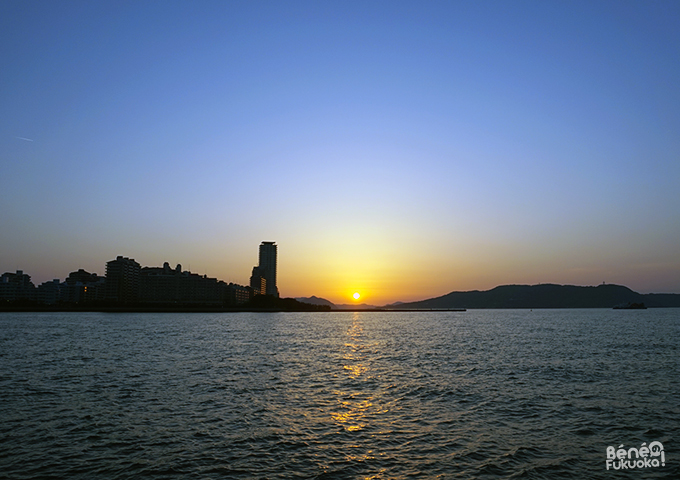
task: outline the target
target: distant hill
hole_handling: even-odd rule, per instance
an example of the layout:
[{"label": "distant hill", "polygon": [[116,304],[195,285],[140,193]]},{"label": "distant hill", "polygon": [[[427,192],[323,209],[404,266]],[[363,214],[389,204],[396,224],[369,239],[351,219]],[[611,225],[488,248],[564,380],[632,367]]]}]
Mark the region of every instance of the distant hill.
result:
[{"label": "distant hill", "polygon": [[315,295],[311,297],[298,297],[294,298],[299,302],[305,303],[313,305],[326,305],[332,308],[336,308],[333,303],[323,298],[316,297]]},{"label": "distant hill", "polygon": [[323,298],[314,296],[310,297],[298,297],[294,299],[300,302],[315,305],[329,306],[332,310],[359,309],[364,309],[368,310],[378,308],[378,307],[372,305],[362,304],[335,304]]},{"label": "distant hill", "polygon": [[281,298],[270,295],[257,295],[246,303],[241,306],[244,309],[251,309],[270,311],[283,311],[296,312],[319,311],[330,311],[331,307],[328,305],[317,305],[301,302],[293,298]]},{"label": "distant hill", "polygon": [[537,285],[503,285],[487,291],[452,292],[443,296],[421,301],[400,304],[399,308],[411,309],[432,308],[436,309],[451,308],[594,308],[611,308],[618,305],[633,303],[643,303],[649,307],[680,307],[680,294],[640,294],[624,286],[609,284],[604,284],[596,286],[581,286],[546,284]]}]

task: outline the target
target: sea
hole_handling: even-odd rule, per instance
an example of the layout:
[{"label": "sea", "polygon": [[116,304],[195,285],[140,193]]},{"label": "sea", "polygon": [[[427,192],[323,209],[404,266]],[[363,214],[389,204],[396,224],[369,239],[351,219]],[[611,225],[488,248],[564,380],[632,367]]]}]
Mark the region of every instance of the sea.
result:
[{"label": "sea", "polygon": [[601,309],[564,309],[556,310],[469,310],[465,312],[175,313],[0,313],[0,478],[15,479],[671,479],[680,479],[680,309],[617,310]]}]

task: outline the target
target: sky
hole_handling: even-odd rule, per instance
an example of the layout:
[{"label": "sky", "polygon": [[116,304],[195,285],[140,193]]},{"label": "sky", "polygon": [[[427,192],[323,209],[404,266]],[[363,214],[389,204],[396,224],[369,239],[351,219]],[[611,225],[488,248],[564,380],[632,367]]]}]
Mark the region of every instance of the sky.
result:
[{"label": "sky", "polygon": [[63,1],[3,0],[0,7],[0,272],[24,270],[37,285],[81,268],[104,275],[106,262],[122,254],[146,266],[181,263],[183,269],[247,286],[262,240],[278,244],[278,287],[282,297],[320,296],[336,303],[352,303],[352,293],[361,292],[360,302],[377,305],[430,298],[454,291],[484,290],[505,284],[621,284],[641,293],[680,293],[680,2],[674,1],[258,1]]}]

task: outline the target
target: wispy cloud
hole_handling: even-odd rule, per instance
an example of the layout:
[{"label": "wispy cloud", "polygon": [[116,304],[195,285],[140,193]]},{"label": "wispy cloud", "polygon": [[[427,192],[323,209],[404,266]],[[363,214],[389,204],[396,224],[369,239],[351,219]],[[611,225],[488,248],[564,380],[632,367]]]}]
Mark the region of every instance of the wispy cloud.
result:
[{"label": "wispy cloud", "polygon": [[33,142],[34,142],[34,140],[29,138],[17,136],[15,138],[26,141]]}]

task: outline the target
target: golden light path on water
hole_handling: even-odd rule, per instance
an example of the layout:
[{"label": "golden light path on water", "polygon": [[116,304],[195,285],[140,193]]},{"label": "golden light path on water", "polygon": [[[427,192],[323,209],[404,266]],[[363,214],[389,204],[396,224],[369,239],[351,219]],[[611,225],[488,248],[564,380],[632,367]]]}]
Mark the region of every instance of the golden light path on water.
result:
[{"label": "golden light path on water", "polygon": [[[379,397],[380,388],[376,388],[372,381],[378,376],[377,372],[371,372],[371,352],[375,352],[378,346],[377,342],[372,343],[366,339],[364,332],[364,324],[360,313],[355,312],[352,317],[352,321],[346,333],[346,340],[343,346],[342,367],[345,380],[342,384],[350,387],[333,391],[337,398],[337,409],[331,413],[333,421],[347,433],[357,435],[371,425],[371,420],[377,420],[377,416],[389,412],[389,408],[386,407]],[[381,453],[369,448],[358,455],[350,453],[346,454],[346,460],[362,462],[380,457]],[[382,471],[376,476],[365,477],[365,480],[382,476]],[[381,436],[388,432],[377,431],[376,435]],[[360,445],[354,445],[357,451],[361,450]]]}]

